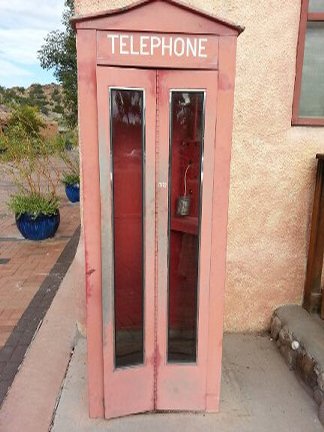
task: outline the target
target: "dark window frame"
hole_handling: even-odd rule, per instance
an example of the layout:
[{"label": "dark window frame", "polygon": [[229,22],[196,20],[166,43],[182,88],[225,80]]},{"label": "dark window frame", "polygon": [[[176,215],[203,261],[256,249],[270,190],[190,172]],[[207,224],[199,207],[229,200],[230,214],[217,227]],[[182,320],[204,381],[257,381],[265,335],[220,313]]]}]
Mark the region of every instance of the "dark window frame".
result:
[{"label": "dark window frame", "polygon": [[297,48],[296,71],[292,116],[292,125],[307,126],[324,126],[324,117],[303,117],[299,115],[299,109],[301,92],[302,76],[304,57],[305,43],[307,24],[309,22],[324,22],[324,12],[309,13],[309,0],[301,0],[301,7],[300,22]]}]

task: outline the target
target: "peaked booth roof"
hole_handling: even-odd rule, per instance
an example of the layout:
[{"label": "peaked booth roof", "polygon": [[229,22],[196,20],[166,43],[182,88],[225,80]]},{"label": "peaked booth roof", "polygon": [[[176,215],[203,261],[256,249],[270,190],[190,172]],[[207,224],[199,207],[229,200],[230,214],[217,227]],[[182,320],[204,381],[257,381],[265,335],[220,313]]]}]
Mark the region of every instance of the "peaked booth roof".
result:
[{"label": "peaked booth roof", "polygon": [[101,11],[92,14],[80,15],[76,15],[71,18],[71,23],[75,29],[79,23],[94,22],[106,18],[115,17],[119,15],[123,15],[135,10],[144,8],[155,3],[164,3],[167,5],[174,6],[179,9],[190,13],[193,15],[204,18],[210,21],[233,30],[239,35],[245,28],[230,21],[219,18],[216,16],[207,12],[184,3],[178,0],[140,0],[129,5],[120,8]]}]

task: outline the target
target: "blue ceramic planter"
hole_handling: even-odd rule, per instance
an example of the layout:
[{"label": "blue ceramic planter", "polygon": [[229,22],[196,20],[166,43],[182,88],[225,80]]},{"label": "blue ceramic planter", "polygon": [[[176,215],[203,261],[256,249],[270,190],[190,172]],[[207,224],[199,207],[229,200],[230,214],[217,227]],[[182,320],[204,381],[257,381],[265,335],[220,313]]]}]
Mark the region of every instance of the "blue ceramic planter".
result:
[{"label": "blue ceramic planter", "polygon": [[72,185],[67,185],[69,184],[65,185],[65,191],[68,198],[72,203],[79,202],[80,198],[80,191],[79,186],[78,184]]},{"label": "blue ceramic planter", "polygon": [[57,214],[49,216],[45,215],[40,215],[34,218],[29,214],[26,213],[21,215],[19,218],[16,215],[16,224],[20,232],[24,238],[31,240],[43,240],[54,236],[58,228],[60,221],[60,214],[58,210]]}]

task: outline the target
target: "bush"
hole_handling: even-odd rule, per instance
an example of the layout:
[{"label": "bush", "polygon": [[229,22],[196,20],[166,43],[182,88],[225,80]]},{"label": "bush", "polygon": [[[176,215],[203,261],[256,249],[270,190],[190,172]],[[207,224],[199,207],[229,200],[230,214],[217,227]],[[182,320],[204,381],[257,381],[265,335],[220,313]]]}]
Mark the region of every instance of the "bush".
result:
[{"label": "bush", "polygon": [[64,134],[57,136],[53,145],[55,149],[65,166],[62,182],[65,184],[79,184],[79,154],[77,150],[77,135],[75,131],[69,131]]},{"label": "bush", "polygon": [[35,219],[38,215],[44,215],[51,216],[57,214],[59,206],[59,202],[58,198],[54,195],[36,194],[14,194],[10,199],[8,205],[9,207],[18,218],[22,215],[26,213],[30,215]]},{"label": "bush", "polygon": [[62,114],[64,113],[64,108],[60,105],[57,103],[56,103],[53,108],[53,110],[55,113]]},{"label": "bush", "polygon": [[80,179],[79,174],[75,173],[64,173],[63,179],[62,182],[66,185],[76,185],[80,183]]},{"label": "bush", "polygon": [[38,137],[40,133],[41,128],[45,127],[45,124],[41,117],[37,108],[27,105],[18,105],[13,108],[11,114],[8,124],[8,129],[18,127],[24,130],[28,136],[33,137]]},{"label": "bush", "polygon": [[2,154],[6,152],[7,150],[7,141],[5,136],[0,130],[0,154]]},{"label": "bush", "polygon": [[[3,136],[3,146],[8,150],[2,155],[2,159],[5,163],[1,165],[2,169],[11,177],[17,188],[17,193],[12,197],[13,201],[10,201],[10,208],[12,209],[19,205],[28,201],[26,197],[30,197],[31,203],[39,202],[46,209],[48,205],[50,209],[52,204],[57,198],[57,189],[61,176],[61,172],[54,157],[57,153],[55,146],[50,142],[39,136],[30,136],[21,125],[10,126]],[[33,206],[29,212],[33,213]],[[48,204],[43,204],[48,201]]]}]

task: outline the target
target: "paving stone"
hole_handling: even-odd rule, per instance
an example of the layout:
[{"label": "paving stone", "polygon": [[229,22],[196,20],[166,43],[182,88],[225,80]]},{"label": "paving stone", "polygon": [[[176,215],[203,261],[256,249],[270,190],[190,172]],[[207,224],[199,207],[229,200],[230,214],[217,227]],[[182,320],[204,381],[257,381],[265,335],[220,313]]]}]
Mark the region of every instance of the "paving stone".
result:
[{"label": "paving stone", "polygon": [[288,345],[283,345],[280,347],[280,351],[284,357],[288,365],[291,370],[295,369],[296,365],[297,357],[297,352],[293,351]]},{"label": "paving stone", "polygon": [[291,333],[290,335],[289,330],[287,326],[283,326],[279,332],[279,339],[282,345],[283,344],[290,345],[292,340]]}]

